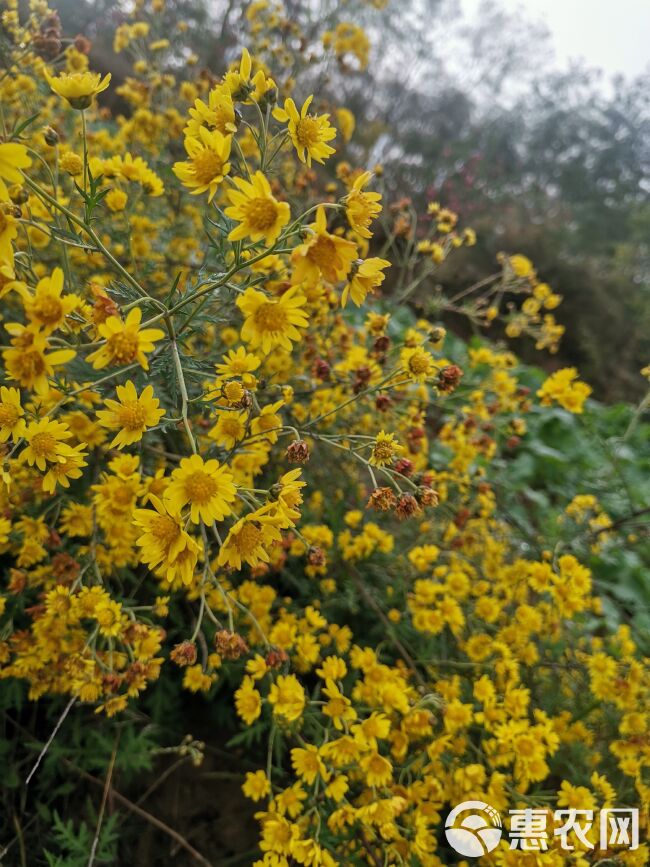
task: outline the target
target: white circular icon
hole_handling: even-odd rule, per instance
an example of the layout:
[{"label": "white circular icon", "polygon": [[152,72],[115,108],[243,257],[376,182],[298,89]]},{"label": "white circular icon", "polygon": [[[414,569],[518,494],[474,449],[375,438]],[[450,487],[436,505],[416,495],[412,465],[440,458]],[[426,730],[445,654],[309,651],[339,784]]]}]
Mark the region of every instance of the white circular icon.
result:
[{"label": "white circular icon", "polygon": [[[491,806],[485,802],[472,800],[460,803],[448,814],[445,824],[445,831],[448,842],[456,852],[464,856],[477,858],[494,850],[500,841],[502,833],[502,825],[499,813]],[[469,814],[458,819],[464,812]]]}]

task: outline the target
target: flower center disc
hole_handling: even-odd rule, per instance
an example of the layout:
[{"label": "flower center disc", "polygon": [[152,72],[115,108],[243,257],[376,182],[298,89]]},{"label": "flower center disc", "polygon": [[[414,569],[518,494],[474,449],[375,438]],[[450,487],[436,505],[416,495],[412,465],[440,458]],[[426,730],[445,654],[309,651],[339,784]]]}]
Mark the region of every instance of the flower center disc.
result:
[{"label": "flower center disc", "polygon": [[203,184],[208,184],[223,173],[223,161],[215,152],[205,149],[193,158],[194,175],[198,183]]},{"label": "flower center disc", "polygon": [[296,132],[297,139],[301,145],[306,147],[318,143],[319,139],[319,125],[317,120],[310,115],[301,119],[297,125]]},{"label": "flower center disc", "polygon": [[129,401],[119,410],[119,420],[122,427],[131,431],[139,430],[143,428],[145,420],[145,411],[138,401]]},{"label": "flower center disc", "polygon": [[251,200],[246,209],[246,217],[251,227],[259,231],[264,231],[272,227],[276,222],[278,210],[276,204],[268,198],[259,197]]},{"label": "flower center disc", "polygon": [[108,341],[108,345],[109,351],[114,362],[120,364],[124,364],[133,361],[136,357],[139,345],[138,334],[122,333],[111,335]]},{"label": "flower center disc", "polygon": [[274,301],[263,302],[255,313],[255,322],[261,331],[270,332],[276,332],[281,331],[286,326],[287,322],[286,314],[278,302]]},{"label": "flower center disc", "polygon": [[185,491],[188,498],[193,503],[205,504],[214,496],[217,490],[217,486],[214,480],[210,476],[203,472],[199,471],[189,475],[185,481]]}]

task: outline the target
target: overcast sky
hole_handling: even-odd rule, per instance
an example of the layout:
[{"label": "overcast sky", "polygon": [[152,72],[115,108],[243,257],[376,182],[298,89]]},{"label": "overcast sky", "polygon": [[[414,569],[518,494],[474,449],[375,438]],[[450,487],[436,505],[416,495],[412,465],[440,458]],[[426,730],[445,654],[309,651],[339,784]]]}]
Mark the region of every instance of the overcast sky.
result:
[{"label": "overcast sky", "polygon": [[[572,59],[585,59],[588,64],[602,68],[608,76],[620,73],[631,77],[646,70],[650,64],[650,0],[501,0],[502,4],[516,13],[518,9],[523,9],[528,17],[543,21],[552,33],[558,62],[564,66]],[[463,10],[470,20],[476,15],[482,0],[462,0]]]}]

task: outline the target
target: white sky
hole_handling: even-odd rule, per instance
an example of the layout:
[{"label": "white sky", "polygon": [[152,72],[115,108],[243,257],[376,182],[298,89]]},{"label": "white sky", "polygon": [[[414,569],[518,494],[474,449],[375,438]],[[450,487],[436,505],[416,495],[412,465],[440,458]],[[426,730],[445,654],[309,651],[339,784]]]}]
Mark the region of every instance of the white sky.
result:
[{"label": "white sky", "polygon": [[[588,65],[602,68],[607,76],[622,74],[632,76],[642,73],[650,66],[650,0],[501,0],[501,4],[515,13],[522,8],[526,16],[545,23],[552,35],[559,64],[564,67],[573,59],[584,59]],[[480,6],[481,0],[461,0],[464,13],[470,21],[474,19]]]}]

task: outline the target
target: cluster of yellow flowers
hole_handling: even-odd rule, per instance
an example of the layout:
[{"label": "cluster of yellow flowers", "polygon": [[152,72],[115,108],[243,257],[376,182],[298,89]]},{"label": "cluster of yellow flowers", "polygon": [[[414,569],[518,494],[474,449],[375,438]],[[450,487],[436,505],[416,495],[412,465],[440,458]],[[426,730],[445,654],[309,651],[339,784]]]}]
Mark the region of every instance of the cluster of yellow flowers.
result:
[{"label": "cluster of yellow flowers", "polygon": [[[284,33],[281,3],[252,3],[248,9],[253,57],[246,48],[219,80],[158,62],[170,44],[155,28],[162,2],[140,4],[115,35],[115,50],[135,53],[134,73],[116,88],[131,110],[115,119],[94,104],[112,81],[90,71],[83,44],[71,43],[51,57],[37,39],[52,18],[44,0],[32,0],[26,22],[10,0],[2,24],[12,43],[8,73],[0,76],[4,139],[0,145],[0,280],[3,380],[0,392],[0,550],[8,575],[1,599],[0,677],[26,680],[31,700],[61,693],[112,717],[153,682],[182,668],[183,686],[212,700],[214,684],[227,684],[217,700],[231,702],[241,726],[268,738],[267,762],[243,780],[243,793],[262,807],[258,865],[448,864],[441,823],[449,807],[470,797],[502,810],[519,807],[592,809],[649,803],[648,676],[629,629],[607,632],[589,570],[569,547],[548,552],[541,539],[523,540],[499,507],[500,470],[526,434],[526,415],[554,402],[572,413],[581,413],[590,391],[572,368],[555,372],[535,395],[518,379],[518,362],[509,351],[451,343],[438,319],[417,319],[395,303],[423,285],[453,250],[476,239],[453,213],[433,203],[420,231],[407,201],[385,209],[379,172],[349,166],[333,117],[354,129],[350,112],[301,92],[259,20]],[[507,308],[507,334],[532,333],[540,347],[555,347],[561,329],[549,313],[560,301],[523,256],[506,256],[500,277],[468,289],[470,318],[488,324],[521,293],[522,309]],[[506,839],[484,862],[497,865],[647,864],[649,848],[595,850],[579,840],[570,852],[555,839],[543,854],[508,848]],[[365,32],[344,22],[322,37],[324,48],[365,68],[370,49]],[[597,503],[577,495],[565,511],[594,534],[611,527]],[[389,268],[398,248],[408,282],[393,282]],[[282,78],[273,79],[263,54],[277,60]]]},{"label": "cluster of yellow flowers", "polygon": [[571,412],[582,413],[584,403],[591,393],[591,388],[585,383],[578,381],[578,371],[574,368],[564,368],[551,375],[544,383],[538,393],[543,405],[551,405],[554,401]]}]

